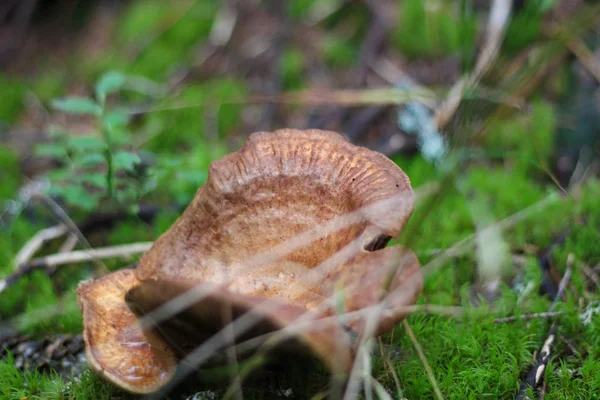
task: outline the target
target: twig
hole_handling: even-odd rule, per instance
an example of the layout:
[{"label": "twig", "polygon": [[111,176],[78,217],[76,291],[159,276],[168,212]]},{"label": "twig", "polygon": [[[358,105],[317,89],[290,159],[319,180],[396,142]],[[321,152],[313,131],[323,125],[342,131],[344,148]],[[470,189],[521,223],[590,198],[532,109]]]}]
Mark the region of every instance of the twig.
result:
[{"label": "twig", "polygon": [[[521,385],[519,393],[516,398],[518,400],[524,400],[526,396],[526,392],[529,387],[536,388],[543,382],[544,373],[552,352],[553,347],[556,341],[558,324],[555,320],[550,328],[547,339],[546,339],[538,356],[535,364],[529,371],[525,380]],[[552,313],[560,300],[562,298],[571,275],[574,258],[573,254],[568,254],[565,272],[559,284],[559,287],[548,313]]]},{"label": "twig", "polygon": [[581,63],[594,78],[600,83],[600,64],[598,59],[588,48],[583,41],[579,38],[575,38],[566,42],[567,48],[578,58]]},{"label": "twig", "polygon": [[504,323],[513,322],[519,320],[530,320],[540,318],[553,318],[562,315],[562,312],[544,312],[540,313],[536,313],[524,315],[507,317],[494,319],[493,323]]},{"label": "twig", "polygon": [[[384,346],[381,337],[377,338],[379,344],[382,360],[383,358],[385,368],[390,376],[391,376],[394,382],[396,387],[397,397],[400,398],[404,398],[403,393],[399,379],[394,369],[389,356],[389,352],[384,351]],[[390,342],[393,342],[393,337],[392,337]],[[393,330],[391,334],[393,335]]]},{"label": "twig", "polygon": [[65,253],[60,253],[32,260],[29,262],[20,265],[17,271],[0,281],[0,294],[23,276],[37,270],[54,268],[59,265],[103,259],[122,257],[127,257],[148,251],[152,245],[152,242],[141,242],[139,243],[76,251]]},{"label": "twig", "polygon": [[549,362],[553,347],[556,341],[557,324],[553,323],[551,327],[547,338],[544,343],[535,363],[534,367],[530,369],[525,380],[521,385],[519,393],[516,398],[518,400],[524,400],[526,397],[526,392],[529,387],[536,388],[542,383],[546,366]]},{"label": "twig", "polygon": [[596,288],[600,289],[600,278],[596,272],[586,265],[584,264],[580,265],[582,270],[587,277],[596,285]]},{"label": "twig", "polygon": [[557,238],[544,250],[538,255],[538,265],[542,272],[542,277],[541,288],[545,294],[547,294],[550,298],[554,300],[558,292],[558,289],[551,275],[550,268],[551,270],[551,260],[553,249],[564,242],[570,230],[570,227]]},{"label": "twig", "polygon": [[574,260],[573,254],[569,254],[567,258],[566,267],[564,275],[559,284],[558,291],[548,312],[553,312],[563,296],[568,282],[571,276],[572,272],[572,268]]},{"label": "twig", "polygon": [[[73,227],[66,224],[61,224],[48,228],[42,230],[35,234],[20,250],[15,258],[15,272],[4,279],[0,280],[0,293],[8,287],[13,285],[20,278],[36,270],[47,268],[50,274],[54,272],[53,270],[56,266],[41,265],[41,267],[36,260],[33,261],[34,265],[29,262],[33,256],[42,246],[46,242],[64,235],[70,231],[69,235],[59,249],[58,253],[70,253],[80,240],[83,234],[101,228],[109,228],[119,221],[131,217],[131,214],[122,210],[105,212],[95,214],[89,217],[81,224],[75,227],[76,229],[72,230]],[[143,205],[136,216],[146,222],[151,221],[158,212],[159,208],[155,206]]]},{"label": "twig", "polygon": [[438,400],[442,400],[443,398],[442,394],[438,386],[431,367],[426,357],[423,352],[421,347],[412,329],[406,320],[402,320],[403,326],[409,336],[418,355],[425,369],[431,384],[433,387],[435,395]]},{"label": "twig", "polygon": [[563,336],[561,334],[559,338],[566,344],[569,349],[574,355],[581,356],[581,354],[570,341]]},{"label": "twig", "polygon": [[14,258],[15,270],[20,265],[29,261],[38,250],[48,241],[65,235],[68,231],[67,225],[62,224],[41,230],[34,235],[21,249]]},{"label": "twig", "polygon": [[70,233],[63,243],[59,249],[58,253],[67,253],[73,251],[78,242],[78,239],[76,235],[72,233]]}]

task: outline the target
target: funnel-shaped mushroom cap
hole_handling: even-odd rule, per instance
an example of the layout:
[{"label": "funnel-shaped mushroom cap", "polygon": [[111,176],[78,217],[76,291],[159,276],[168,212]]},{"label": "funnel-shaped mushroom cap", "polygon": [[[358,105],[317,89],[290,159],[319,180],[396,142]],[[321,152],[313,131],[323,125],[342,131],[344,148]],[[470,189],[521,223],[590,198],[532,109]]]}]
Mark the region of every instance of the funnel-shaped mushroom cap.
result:
[{"label": "funnel-shaped mushroom cap", "polygon": [[[156,337],[153,329],[148,332],[148,359],[157,359],[171,376],[172,354],[163,350],[163,338],[180,357],[225,327],[230,327],[241,350],[253,351],[258,338],[277,337],[269,332],[284,330],[284,339],[274,347],[303,349],[312,352],[334,372],[349,372],[353,355],[353,340],[356,334],[380,334],[390,329],[407,314],[404,307],[414,303],[422,286],[418,263],[412,252],[399,246],[383,248],[389,239],[399,234],[413,209],[413,195],[408,178],[394,163],[381,154],[350,144],[337,133],[314,130],[281,130],[271,133],[263,132],[252,134],[242,149],[214,162],[210,168],[208,180],[182,215],[142,258],[132,278],[128,276],[119,304],[99,305],[100,298],[90,294],[92,287],[112,284],[104,278],[82,287],[78,294],[84,314],[87,350],[92,366],[110,380],[132,391],[147,392],[163,384],[166,378],[157,376],[155,387],[125,385],[110,374],[118,360],[105,356],[116,349],[90,349],[102,333],[104,342],[112,334],[115,348],[120,347],[118,330],[134,327],[144,334],[135,318],[144,315],[144,321],[158,320],[162,336]],[[98,333],[89,312],[104,307],[114,307],[118,318],[105,314],[115,329]],[[136,313],[125,307],[125,298]]]}]

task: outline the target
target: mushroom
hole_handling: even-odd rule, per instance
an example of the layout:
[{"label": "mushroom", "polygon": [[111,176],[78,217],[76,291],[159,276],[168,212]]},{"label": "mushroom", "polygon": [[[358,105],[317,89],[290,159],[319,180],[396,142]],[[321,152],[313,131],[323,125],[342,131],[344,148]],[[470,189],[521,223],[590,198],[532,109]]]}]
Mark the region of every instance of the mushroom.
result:
[{"label": "mushroom", "polygon": [[309,352],[318,358],[334,373],[347,374],[351,369],[357,338],[361,335],[378,335],[390,330],[407,315],[406,306],[414,304],[422,288],[422,279],[417,259],[411,251],[398,245],[385,247],[388,241],[399,234],[413,210],[413,193],[408,178],[398,166],[381,154],[350,144],[340,135],[330,131],[286,129],[252,134],[241,149],[211,163],[207,182],[197,192],[192,202],[170,229],[159,238],[134,269],[121,270],[82,284],[78,289],[78,301],[83,314],[86,354],[91,369],[109,381],[133,393],[151,393],[166,385],[174,376],[179,360],[216,335],[222,339],[228,328],[235,339],[240,356],[250,354],[262,345],[273,351]]}]

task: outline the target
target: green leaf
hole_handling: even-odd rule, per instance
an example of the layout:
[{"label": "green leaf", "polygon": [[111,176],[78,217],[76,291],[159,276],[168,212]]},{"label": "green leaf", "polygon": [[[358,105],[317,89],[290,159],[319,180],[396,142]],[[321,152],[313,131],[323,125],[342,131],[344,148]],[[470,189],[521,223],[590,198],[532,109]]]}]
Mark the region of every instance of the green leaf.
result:
[{"label": "green leaf", "polygon": [[103,104],[105,100],[107,95],[118,91],[122,88],[126,81],[126,76],[120,72],[112,71],[106,73],[102,76],[97,84],[96,89],[96,95],[99,101]]},{"label": "green leaf", "polygon": [[88,98],[76,97],[66,97],[68,98],[57,99],[52,102],[52,107],[57,110],[60,111],[73,114],[91,114],[97,116],[101,115],[102,109],[100,105],[93,100]]},{"label": "green leaf", "polygon": [[65,200],[69,203],[77,206],[87,211],[91,210],[97,207],[100,199],[100,195],[95,193],[91,193],[87,191],[80,185],[73,184],[69,184],[62,188],[62,193]]},{"label": "green leaf", "polygon": [[99,188],[103,188],[103,189],[107,188],[107,183],[106,176],[105,174],[97,173],[86,173],[81,176],[80,179],[82,183],[91,185]]},{"label": "green leaf", "polygon": [[110,125],[111,127],[124,126],[129,122],[129,116],[123,112],[119,111],[114,111],[106,114],[103,119],[104,126]]},{"label": "green leaf", "polygon": [[[52,182],[57,182],[64,181],[68,180],[72,178],[72,174],[70,170],[65,168],[61,168],[59,169],[55,169],[48,172],[48,176]],[[53,185],[51,190],[57,191],[56,190],[58,189]]]},{"label": "green leaf", "polygon": [[106,147],[104,140],[98,137],[92,136],[72,136],[67,139],[67,145],[68,147],[78,151],[104,150]]},{"label": "green leaf", "polygon": [[82,158],[76,160],[76,162],[79,166],[83,167],[87,167],[97,165],[105,162],[105,158],[102,154],[98,153],[93,153],[89,154],[85,154]]},{"label": "green leaf", "polygon": [[137,154],[125,151],[121,151],[116,153],[113,157],[113,165],[115,169],[122,169],[126,171],[133,171],[136,164],[141,164],[141,159]]},{"label": "green leaf", "polygon": [[34,151],[34,155],[38,157],[46,157],[55,159],[60,160],[66,160],[68,156],[67,152],[64,146],[59,144],[51,143],[45,143],[43,144],[39,144],[35,146]]}]

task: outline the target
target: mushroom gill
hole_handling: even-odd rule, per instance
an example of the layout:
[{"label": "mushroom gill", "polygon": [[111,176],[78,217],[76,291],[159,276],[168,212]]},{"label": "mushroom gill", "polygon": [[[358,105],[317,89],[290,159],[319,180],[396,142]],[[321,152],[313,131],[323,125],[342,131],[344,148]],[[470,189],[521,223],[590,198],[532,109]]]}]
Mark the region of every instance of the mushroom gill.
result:
[{"label": "mushroom gill", "polygon": [[[81,286],[78,290],[78,298],[84,317],[86,351],[91,368],[110,381],[132,392],[145,393],[157,390],[170,380],[176,369],[177,360],[229,325],[238,344],[248,343],[278,331],[287,332],[275,348],[312,352],[333,372],[345,374],[351,367],[353,356],[353,334],[380,334],[389,330],[406,315],[404,306],[413,305],[423,285],[418,262],[412,252],[397,245],[384,248],[390,238],[398,235],[412,212],[413,194],[408,178],[394,163],[381,154],[351,144],[335,132],[285,129],[274,132],[261,132],[251,135],[242,149],[212,163],[207,181],[181,216],[142,258],[134,271],[119,271]],[[365,332],[370,308],[383,300],[372,330]],[[246,346],[250,353],[257,347]]]}]

